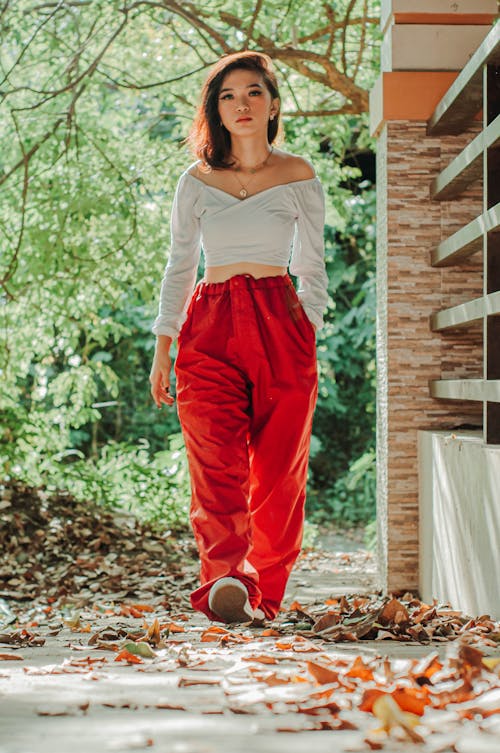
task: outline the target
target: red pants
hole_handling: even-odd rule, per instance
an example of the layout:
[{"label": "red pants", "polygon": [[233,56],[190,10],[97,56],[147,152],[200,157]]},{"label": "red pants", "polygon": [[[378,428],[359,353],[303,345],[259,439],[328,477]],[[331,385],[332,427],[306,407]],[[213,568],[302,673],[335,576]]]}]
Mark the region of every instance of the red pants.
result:
[{"label": "red pants", "polygon": [[317,396],[317,376],[315,332],[303,309],[288,275],[256,279],[249,275],[237,275],[222,283],[199,283],[193,295],[186,320],[179,336],[176,370],[178,411],[187,450],[192,490],[190,519],[200,555],[200,587],[191,594],[192,606],[214,620],[221,620],[208,608],[208,593],[215,581],[224,576],[236,577],[247,587],[252,608],[260,607],[269,619],[278,613],[290,572],[301,548],[306,483],[312,418]]}]

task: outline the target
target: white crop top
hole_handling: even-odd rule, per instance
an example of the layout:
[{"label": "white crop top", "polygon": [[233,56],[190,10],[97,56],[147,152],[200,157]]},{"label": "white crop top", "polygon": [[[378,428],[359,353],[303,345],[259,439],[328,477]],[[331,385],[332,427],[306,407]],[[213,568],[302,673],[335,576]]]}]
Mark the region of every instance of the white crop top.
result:
[{"label": "white crop top", "polygon": [[189,173],[189,167],[179,178],[174,197],[171,216],[171,247],[160,290],[159,313],[152,327],[154,335],[168,335],[174,339],[178,334],[186,318],[187,309],[195,286],[201,248],[204,253],[205,266],[217,266],[244,261],[288,267],[291,274],[298,277],[299,285],[297,293],[311,322],[318,328],[322,326],[324,310],[328,301],[323,238],[325,207],[322,185],[317,177],[274,186],[240,199],[222,190],[206,184]]}]

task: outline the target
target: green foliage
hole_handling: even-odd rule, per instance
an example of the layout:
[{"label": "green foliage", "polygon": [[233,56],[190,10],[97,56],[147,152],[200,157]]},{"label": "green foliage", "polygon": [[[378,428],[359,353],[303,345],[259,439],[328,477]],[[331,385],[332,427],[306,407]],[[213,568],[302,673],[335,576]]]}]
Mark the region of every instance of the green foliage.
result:
[{"label": "green foliage", "polygon": [[[187,524],[188,483],[176,412],[152,405],[148,378],[155,343],[150,328],[156,312],[159,285],[168,250],[170,205],[178,176],[192,159],[182,145],[206,68],[219,55],[184,18],[155,4],[136,7],[127,15],[117,0],[35,5],[21,0],[0,11],[0,29],[5,40],[0,52],[2,86],[0,180],[2,191],[0,214],[0,472],[43,486],[64,486],[80,498],[89,497],[175,528]],[[336,117],[285,117],[286,148],[311,159],[329,194],[326,235],[330,301],[325,327],[319,337],[320,392],[314,427],[310,507],[316,513],[321,505],[334,517],[332,495],[347,490],[347,501],[338,517],[348,522],[368,519],[370,484],[349,489],[350,468],[374,446],[374,198],[369,186],[355,197],[343,186],[357,171],[341,165],[348,147],[369,145],[365,115],[342,114]],[[305,37],[326,23],[321,0],[284,5],[276,0],[267,1],[255,25],[255,35],[264,34],[283,46],[299,32]],[[332,55],[359,86],[369,88],[376,72],[373,55],[376,26],[357,24],[345,29],[340,22],[334,36]],[[283,112],[341,107],[345,99],[316,79],[304,77],[280,59],[275,62],[282,82]],[[224,12],[248,24],[256,5],[249,0],[208,0],[199,11],[236,49],[242,44],[242,33]],[[363,4],[342,0],[334,6],[338,21],[349,6],[353,15],[362,15]],[[326,41],[323,35],[306,43],[307,49],[318,51]],[[361,62],[358,53],[362,34],[370,41]],[[370,0],[369,7],[375,17],[379,3]],[[363,487],[364,502],[354,500]]]},{"label": "green foliage", "polygon": [[375,385],[376,377],[375,352],[375,191],[367,186],[360,194],[344,199],[344,225],[342,230],[326,227],[327,268],[329,277],[330,300],[324,326],[318,336],[318,357],[320,378],[318,404],[313,429],[316,440],[311,461],[313,494],[309,495],[308,508],[314,519],[329,520],[348,525],[368,521],[373,517],[375,508],[375,475],[373,455],[375,443]]},{"label": "green foliage", "polygon": [[17,457],[10,458],[10,470],[13,477],[18,478],[31,485],[42,486],[50,492],[65,488],[77,499],[84,501],[89,499],[106,507],[131,513],[160,530],[185,530],[188,524],[190,489],[187,461],[181,435],[173,435],[166,450],[152,453],[146,440],[140,440],[134,445],[109,441],[101,447],[96,458],[86,456],[78,449],[66,448],[58,452],[47,454],[38,453],[19,442]]},{"label": "green foliage", "polygon": [[331,487],[318,494],[310,516],[311,522],[323,524],[334,523],[339,526],[349,527],[371,522],[375,515],[376,474],[375,451],[368,450],[350,465],[346,473],[337,480]]},{"label": "green foliage", "polygon": [[364,544],[367,550],[371,552],[375,553],[377,548],[377,521],[375,517],[365,526]]},{"label": "green foliage", "polygon": [[307,519],[304,524],[304,529],[302,543],[302,549],[309,549],[313,548],[317,540],[319,534],[319,530],[317,525],[313,522]]}]

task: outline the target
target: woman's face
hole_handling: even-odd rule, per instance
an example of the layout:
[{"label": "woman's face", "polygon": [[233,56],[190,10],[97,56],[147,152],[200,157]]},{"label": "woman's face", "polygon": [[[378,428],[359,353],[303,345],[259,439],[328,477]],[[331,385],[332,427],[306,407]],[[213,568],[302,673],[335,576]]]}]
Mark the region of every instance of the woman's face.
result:
[{"label": "woman's face", "polygon": [[222,123],[230,133],[237,135],[252,134],[263,131],[267,134],[268,122],[272,114],[277,115],[279,107],[279,99],[273,99],[260,73],[243,69],[236,69],[229,72],[223,79],[218,99],[218,109]]}]

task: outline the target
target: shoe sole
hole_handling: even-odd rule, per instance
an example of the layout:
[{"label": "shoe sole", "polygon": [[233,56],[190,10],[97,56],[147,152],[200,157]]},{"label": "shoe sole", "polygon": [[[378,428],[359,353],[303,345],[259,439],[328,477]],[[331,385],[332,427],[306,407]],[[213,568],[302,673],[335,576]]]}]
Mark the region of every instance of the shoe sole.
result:
[{"label": "shoe sole", "polygon": [[247,605],[248,597],[245,591],[241,587],[231,584],[220,587],[214,595],[211,601],[211,610],[220,617],[229,623],[234,622],[248,622],[252,620],[252,616],[245,609],[245,605]]}]

